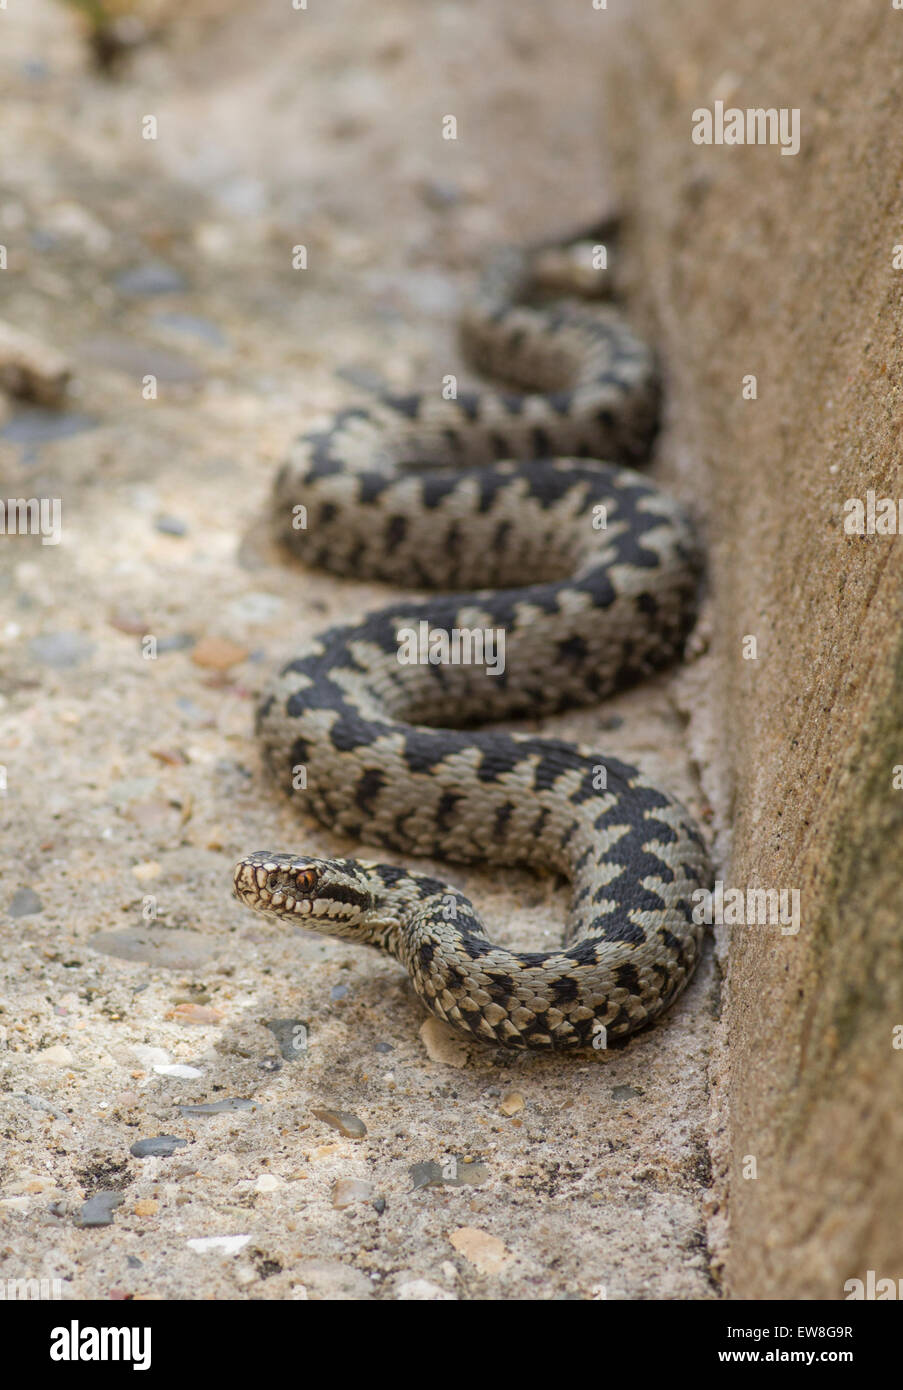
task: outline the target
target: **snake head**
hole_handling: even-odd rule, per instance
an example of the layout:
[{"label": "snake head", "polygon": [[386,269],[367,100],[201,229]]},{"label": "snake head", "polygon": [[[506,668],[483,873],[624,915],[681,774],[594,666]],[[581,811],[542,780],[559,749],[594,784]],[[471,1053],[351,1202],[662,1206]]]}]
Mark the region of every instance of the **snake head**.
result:
[{"label": "snake head", "polygon": [[246,906],[263,914],[302,924],[309,928],[336,935],[354,935],[372,905],[372,897],[365,876],[347,861],[326,860],[285,853],[258,851],[243,858],[235,867],[233,878],[233,895]]},{"label": "snake head", "polygon": [[234,873],[234,895],[246,905],[257,911],[303,916],[311,913],[320,877],[319,861],[299,856],[258,851],[242,859],[236,866]]}]

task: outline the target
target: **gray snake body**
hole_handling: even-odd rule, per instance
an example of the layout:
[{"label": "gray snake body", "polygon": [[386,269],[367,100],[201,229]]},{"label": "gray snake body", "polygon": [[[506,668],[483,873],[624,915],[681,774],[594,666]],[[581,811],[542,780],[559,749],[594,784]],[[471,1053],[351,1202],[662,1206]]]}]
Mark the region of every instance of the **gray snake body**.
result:
[{"label": "gray snake body", "polygon": [[[258,726],[270,764],[288,791],[294,769],[305,769],[304,807],[341,832],[405,855],[517,865],[567,874],[574,887],[563,946],[552,952],[514,952],[492,944],[470,900],[440,880],[388,864],[261,851],[243,858],[235,870],[235,894],[257,912],[384,949],[404,964],[422,1001],[438,1016],[481,1040],[510,1047],[570,1048],[628,1034],[656,1017],[684,987],[697,961],[702,928],[693,921],[692,893],[710,884],[704,843],[685,809],[631,766],[560,740],[471,726],[592,703],[677,657],[692,623],[701,564],[691,525],[680,506],[623,463],[642,460],[656,428],[657,394],[652,356],[612,310],[566,302],[531,307],[528,259],[509,254],[496,267],[463,321],[465,346],[476,363],[527,391],[392,398],[339,413],[328,429],[298,439],[274,486],[277,529],[307,562],[345,574],[458,591],[417,601],[399,600],[360,621],[323,632],[269,684],[258,712]],[[477,661],[400,661],[399,634],[492,632],[504,647],[504,669],[493,672]],[[306,527],[293,528],[299,505],[305,508]]]}]

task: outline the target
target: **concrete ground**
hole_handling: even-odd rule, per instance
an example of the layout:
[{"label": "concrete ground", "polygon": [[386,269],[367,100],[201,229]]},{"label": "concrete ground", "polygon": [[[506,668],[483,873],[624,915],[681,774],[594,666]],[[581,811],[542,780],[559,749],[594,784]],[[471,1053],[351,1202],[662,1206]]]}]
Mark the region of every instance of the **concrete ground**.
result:
[{"label": "concrete ground", "polygon": [[[490,242],[580,228],[607,206],[598,78],[613,39],[606,15],[587,6],[439,6],[347,0],[297,13],[282,3],[205,6],[200,19],[172,21],[111,80],[93,72],[73,13],[47,0],[2,15],[6,169],[0,195],[2,318],[66,355],[75,370],[67,401],[55,412],[4,402],[0,430],[2,496],[62,499],[62,539],[0,538],[0,765],[0,938],[2,942],[0,1278],[58,1279],[62,1298],[715,1298],[720,1216],[709,1194],[707,1063],[718,992],[712,956],[666,1019],[625,1046],[585,1057],[521,1057],[454,1045],[431,1027],[399,967],[334,940],[271,931],[230,898],[231,866],[242,853],[265,846],[347,853],[364,850],[315,826],[267,784],[251,729],[255,696],[268,670],[307,633],[385,601],[387,590],[293,567],[269,544],[263,519],[271,476],[293,434],[383,384],[410,388],[461,370],[453,342],[454,306]],[[692,708],[704,706],[706,659],[605,705],[542,725],[640,763],[711,823],[684,733]],[[481,904],[501,940],[542,947],[557,939],[565,898],[530,875],[435,865]],[[132,1149],[162,1135],[167,1157]],[[446,115],[456,115],[458,140],[441,139]],[[307,270],[291,266],[297,245],[307,248]]]}]

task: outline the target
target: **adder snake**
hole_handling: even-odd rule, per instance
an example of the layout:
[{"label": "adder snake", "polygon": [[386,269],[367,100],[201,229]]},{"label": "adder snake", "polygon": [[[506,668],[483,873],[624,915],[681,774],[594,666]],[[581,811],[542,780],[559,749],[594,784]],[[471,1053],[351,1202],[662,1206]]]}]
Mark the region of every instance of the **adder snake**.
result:
[{"label": "adder snake", "polygon": [[[463,345],[474,364],[519,389],[391,397],[338,413],[327,429],[298,438],[275,483],[276,528],[304,561],[345,575],[455,592],[419,600],[398,599],[361,620],[324,631],[271,681],[259,708],[258,726],[274,776],[290,791],[293,768],[304,768],[303,808],[337,831],[395,853],[563,872],[574,887],[564,941],[556,951],[518,952],[493,944],[469,899],[441,880],[391,864],[263,851],[245,857],[234,870],[235,893],[246,905],[270,917],[380,948],[403,963],[421,1000],[436,1015],[480,1040],[508,1047],[571,1048],[629,1034],[662,1013],[688,981],[698,958],[702,928],[693,921],[692,892],[710,884],[704,844],[687,811],[634,767],[569,742],[472,725],[544,715],[597,700],[678,657],[692,622],[702,562],[684,509],[628,466],[646,458],[656,426],[658,395],[653,356],[610,307],[536,295],[535,256],[511,252],[496,261],[462,320]],[[425,633],[441,654],[456,651],[464,660],[400,660],[400,636]],[[504,661],[479,663],[475,635],[494,634]]]}]

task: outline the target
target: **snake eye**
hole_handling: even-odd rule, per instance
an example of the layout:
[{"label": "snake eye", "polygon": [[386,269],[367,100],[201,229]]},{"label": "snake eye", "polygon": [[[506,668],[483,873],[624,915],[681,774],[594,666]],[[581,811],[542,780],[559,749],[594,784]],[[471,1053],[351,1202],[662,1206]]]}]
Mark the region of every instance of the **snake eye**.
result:
[{"label": "snake eye", "polygon": [[302,897],[308,894],[316,884],[317,876],[315,870],[303,870],[281,869],[270,873],[267,879],[266,889],[271,893],[280,892],[289,894],[295,897]]}]

